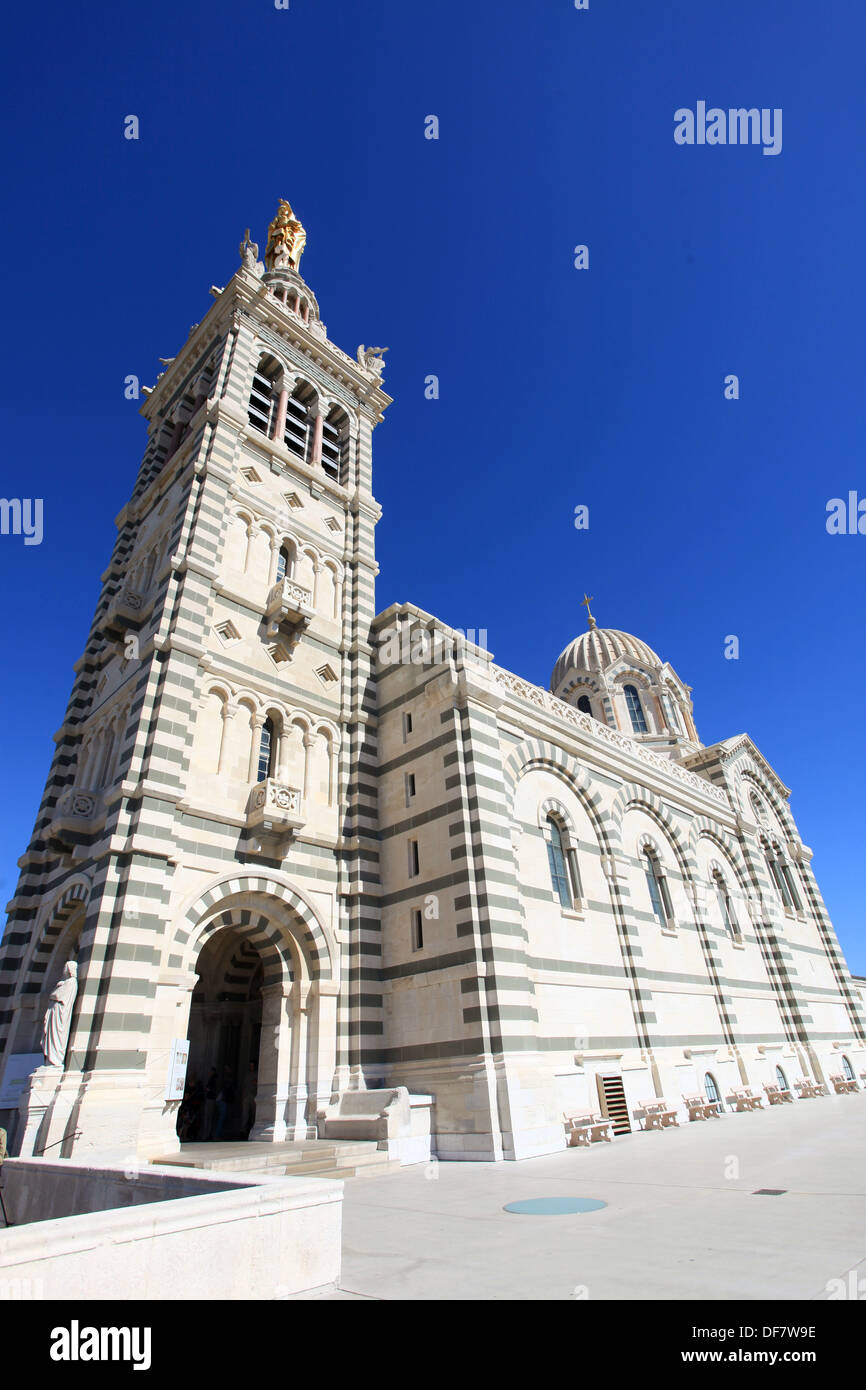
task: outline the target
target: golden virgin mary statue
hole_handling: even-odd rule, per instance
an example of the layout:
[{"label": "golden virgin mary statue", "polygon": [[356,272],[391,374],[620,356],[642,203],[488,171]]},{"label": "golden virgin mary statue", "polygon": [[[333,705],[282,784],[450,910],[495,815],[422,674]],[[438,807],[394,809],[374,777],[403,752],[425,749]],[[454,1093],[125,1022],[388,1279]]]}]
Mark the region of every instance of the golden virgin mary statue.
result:
[{"label": "golden virgin mary statue", "polygon": [[281,198],[277,213],[268,230],[268,240],[264,257],[267,270],[287,267],[297,271],[306,240],[306,233],[302,225],[295,217],[289,203]]}]

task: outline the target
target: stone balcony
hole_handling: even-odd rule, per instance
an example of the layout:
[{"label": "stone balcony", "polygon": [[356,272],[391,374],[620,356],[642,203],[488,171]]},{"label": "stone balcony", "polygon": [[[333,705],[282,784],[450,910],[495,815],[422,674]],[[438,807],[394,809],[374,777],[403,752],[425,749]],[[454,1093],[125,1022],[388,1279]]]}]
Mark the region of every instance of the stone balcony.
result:
[{"label": "stone balcony", "polygon": [[273,638],[277,636],[283,624],[289,624],[295,627],[299,635],[307,626],[315,615],[311,591],[289,579],[281,579],[269,591],[265,611],[268,638]]},{"label": "stone balcony", "polygon": [[140,626],[145,611],[145,600],[144,596],[125,586],[110,599],[102,623],[103,630],[109,634],[115,634]]},{"label": "stone balcony", "polygon": [[73,845],[82,837],[91,835],[99,828],[104,818],[104,802],[100,793],[78,788],[72,788],[63,792],[58,800],[48,830],[52,839],[66,845]]},{"label": "stone balcony", "polygon": [[247,829],[254,832],[284,834],[293,832],[303,826],[306,818],[303,811],[301,791],[275,778],[269,778],[255,785],[251,791],[246,818]]}]

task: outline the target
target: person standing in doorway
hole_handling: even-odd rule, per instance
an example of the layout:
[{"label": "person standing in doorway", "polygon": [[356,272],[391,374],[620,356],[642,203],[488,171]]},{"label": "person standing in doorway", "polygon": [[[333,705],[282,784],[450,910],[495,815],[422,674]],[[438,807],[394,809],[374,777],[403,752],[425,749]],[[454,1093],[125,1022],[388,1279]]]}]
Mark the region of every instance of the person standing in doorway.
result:
[{"label": "person standing in doorway", "polygon": [[256,1063],[251,1060],[248,1065],[248,1069],[243,1079],[241,1089],[242,1111],[242,1129],[245,1138],[249,1139],[255,1120],[257,1081],[257,1072]]},{"label": "person standing in doorway", "polygon": [[213,1138],[218,1141],[222,1139],[227,1111],[234,1098],[233,1074],[230,1068],[226,1067],[223,1074],[223,1081],[217,1093],[215,1107],[216,1111],[216,1121]]},{"label": "person standing in doorway", "polygon": [[217,1094],[219,1089],[218,1074],[216,1068],[212,1068],[208,1077],[205,1089],[203,1124],[200,1137],[204,1140],[209,1140],[213,1137],[214,1120]]}]

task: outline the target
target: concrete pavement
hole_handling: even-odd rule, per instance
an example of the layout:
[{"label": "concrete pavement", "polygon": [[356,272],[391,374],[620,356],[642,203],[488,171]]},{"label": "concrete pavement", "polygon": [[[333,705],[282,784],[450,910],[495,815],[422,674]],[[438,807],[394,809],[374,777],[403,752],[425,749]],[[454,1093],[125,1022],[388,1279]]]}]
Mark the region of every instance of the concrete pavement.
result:
[{"label": "concrete pavement", "polygon": [[[685,1124],[676,1129],[625,1136],[612,1142],[512,1164],[440,1163],[410,1167],[384,1177],[354,1180],[345,1186],[341,1292],[330,1297],[422,1300],[723,1299],[773,1300],[827,1299],[827,1282],[855,1270],[866,1281],[866,1091]],[[503,1212],[504,1203],[542,1196],[589,1196],[609,1203],[604,1210],[583,1215],[527,1216]],[[782,1196],[754,1195],[759,1188],[785,1189]]]}]

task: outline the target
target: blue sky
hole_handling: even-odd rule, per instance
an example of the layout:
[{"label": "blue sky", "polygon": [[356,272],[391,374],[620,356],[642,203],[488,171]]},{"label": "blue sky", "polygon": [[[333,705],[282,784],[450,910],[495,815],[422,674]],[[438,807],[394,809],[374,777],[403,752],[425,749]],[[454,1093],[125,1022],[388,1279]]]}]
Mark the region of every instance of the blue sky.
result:
[{"label": "blue sky", "polygon": [[[864,814],[862,601],[866,536],[828,536],[827,500],[865,489],[862,68],[866,7],[852,0],[821,6],[801,0],[733,0],[723,7],[593,0],[585,13],[568,0],[376,0],[292,0],[286,12],[263,0],[150,0],[149,6],[32,6],[9,14],[2,122],[4,177],[3,495],[44,498],[43,545],[0,536],[6,663],[0,731],[6,787],[0,824],[0,895],[11,897],[72,680],[113,543],[113,520],[131,491],[146,428],[122,390],[128,372],[149,384],[209,306],[208,285],[230,279],[245,226],[262,245],[279,196],[289,198],[309,233],[303,265],[333,339],[352,353],[359,342],[388,345],[386,387],[396,400],[375,437],[375,490],[380,502],[378,607],[408,599],[457,627],[485,629],[498,662],[544,685],[559,652],[584,625],[583,590],[595,594],[598,623],[638,633],[693,686],[697,723],[705,743],[747,730],[783,779],[852,970],[866,973],[861,881]],[[674,144],[674,111],[698,103],[783,109],[783,151]],[[573,269],[574,245],[589,245],[590,270]],[[740,400],[724,400],[725,374],[739,375]],[[127,114],[140,117],[140,140],[122,139]],[[439,375],[440,400],[424,400],[424,378]],[[589,531],[574,530],[574,507],[590,507]],[[440,140],[424,140],[426,115],[440,117]],[[740,637],[740,660],[724,660],[726,635]]]}]

